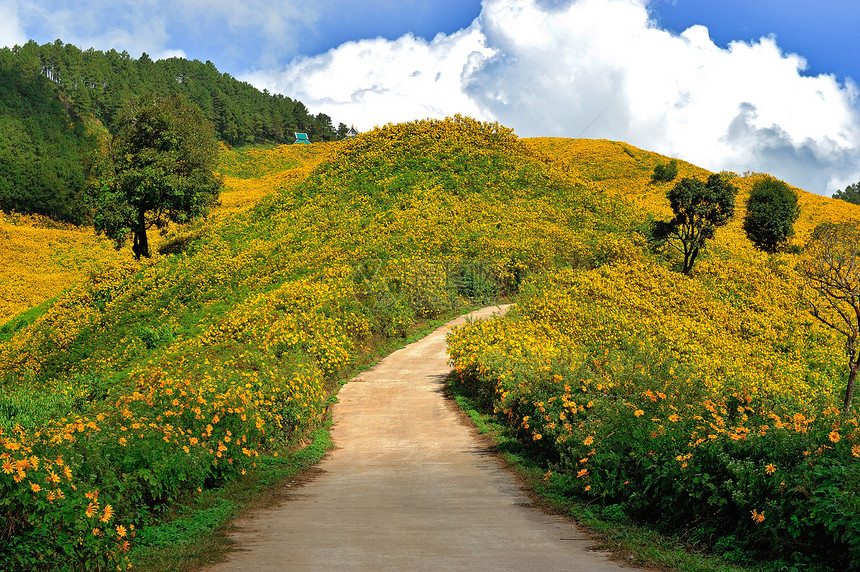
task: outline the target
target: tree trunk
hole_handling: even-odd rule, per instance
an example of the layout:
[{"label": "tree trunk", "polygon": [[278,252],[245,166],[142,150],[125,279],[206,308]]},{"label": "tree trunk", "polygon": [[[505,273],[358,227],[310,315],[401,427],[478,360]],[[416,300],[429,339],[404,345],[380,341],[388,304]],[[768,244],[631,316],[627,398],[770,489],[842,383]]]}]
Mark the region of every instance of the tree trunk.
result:
[{"label": "tree trunk", "polygon": [[844,399],[843,413],[847,415],[850,411],[853,399],[853,395],[855,387],[855,381],[858,369],[860,365],[853,360],[849,365],[849,376]]},{"label": "tree trunk", "polygon": [[699,250],[697,247],[692,247],[689,251],[685,251],[685,256],[684,263],[682,271],[684,274],[689,276],[690,274]]},{"label": "tree trunk", "polygon": [[145,211],[141,210],[138,215],[138,220],[133,232],[134,234],[132,250],[138,260],[143,256],[149,259],[150,255],[145,220]]}]

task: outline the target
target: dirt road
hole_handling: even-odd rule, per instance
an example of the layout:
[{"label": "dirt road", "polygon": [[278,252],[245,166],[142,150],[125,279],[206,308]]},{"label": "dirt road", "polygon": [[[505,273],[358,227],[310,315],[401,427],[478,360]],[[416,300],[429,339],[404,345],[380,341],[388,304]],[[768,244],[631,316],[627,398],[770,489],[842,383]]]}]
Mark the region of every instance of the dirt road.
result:
[{"label": "dirt road", "polygon": [[[522,492],[516,480],[485,447],[442,392],[448,372],[445,337],[448,326],[465,321],[461,317],[419,341],[397,351],[341,388],[333,413],[333,439],[336,447],[318,466],[318,476],[295,488],[285,503],[238,521],[234,538],[238,548],[225,563],[212,567],[211,571],[352,570],[471,570],[601,571],[629,570],[609,561],[605,555],[588,551],[589,539],[564,518],[543,513]],[[487,308],[472,315],[487,318],[498,308]]]}]

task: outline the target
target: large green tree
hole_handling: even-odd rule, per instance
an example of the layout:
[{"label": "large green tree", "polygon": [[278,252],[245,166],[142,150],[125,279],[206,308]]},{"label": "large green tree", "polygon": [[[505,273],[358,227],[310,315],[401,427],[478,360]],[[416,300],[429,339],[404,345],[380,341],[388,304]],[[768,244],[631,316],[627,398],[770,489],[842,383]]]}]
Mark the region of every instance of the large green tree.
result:
[{"label": "large green tree", "polygon": [[704,247],[707,240],[713,238],[716,228],[726,225],[734,213],[734,200],[737,190],[724,175],[712,174],[706,182],[693,178],[683,178],[666,194],[675,217],[668,221],[654,221],[651,230],[652,238],[657,246],[668,245],[678,251],[683,257],[682,273],[689,275],[700,252]]},{"label": "large green tree", "polygon": [[137,258],[150,256],[147,231],[154,227],[161,229],[171,222],[183,223],[206,215],[210,206],[217,201],[223,183],[214,171],[217,163],[217,142],[213,127],[198,108],[180,96],[162,97],[146,95],[132,101],[123,111],[117,135],[107,141],[106,155],[93,189],[95,229],[115,240],[119,249],[131,234],[133,241],[133,252]]},{"label": "large green tree", "polygon": [[749,239],[761,250],[772,253],[776,252],[793,234],[793,225],[799,216],[798,195],[784,182],[771,177],[757,180],[753,186],[747,205],[747,212],[744,220],[743,227]]}]

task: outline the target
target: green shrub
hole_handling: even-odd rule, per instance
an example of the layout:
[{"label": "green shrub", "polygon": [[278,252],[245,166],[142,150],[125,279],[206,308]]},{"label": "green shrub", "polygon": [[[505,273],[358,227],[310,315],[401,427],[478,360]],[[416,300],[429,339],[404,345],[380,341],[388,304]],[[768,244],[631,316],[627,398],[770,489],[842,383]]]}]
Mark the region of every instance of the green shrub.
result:
[{"label": "green shrub", "polygon": [[672,159],[666,163],[661,163],[655,166],[652,177],[652,182],[669,182],[675,179],[678,173],[677,163],[677,159]]}]

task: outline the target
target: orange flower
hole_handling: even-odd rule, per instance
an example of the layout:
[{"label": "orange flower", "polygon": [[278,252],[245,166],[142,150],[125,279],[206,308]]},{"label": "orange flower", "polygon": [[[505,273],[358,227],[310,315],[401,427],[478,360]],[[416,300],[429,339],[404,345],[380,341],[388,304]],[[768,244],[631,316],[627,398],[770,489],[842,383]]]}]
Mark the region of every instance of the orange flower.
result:
[{"label": "orange flower", "polygon": [[579,478],[581,478],[588,475],[588,469],[582,469],[578,471],[577,476]]},{"label": "orange flower", "polygon": [[828,436],[829,440],[833,443],[837,443],[840,441],[841,437],[839,433],[835,430],[834,430],[830,432]]},{"label": "orange flower", "polygon": [[95,514],[99,507],[98,508],[98,503],[94,502],[91,502],[88,506],[85,512],[85,514],[87,518],[92,518]]},{"label": "orange flower", "polygon": [[768,475],[773,475],[776,471],[776,466],[771,463],[771,464],[766,465],[766,466],[765,470]]},{"label": "orange flower", "polygon": [[120,537],[125,537],[127,533],[126,528],[122,525],[117,525],[116,530],[117,536]]},{"label": "orange flower", "polygon": [[584,445],[589,446],[593,443],[594,439],[594,437],[590,435],[583,440],[583,443]]},{"label": "orange flower", "polygon": [[13,463],[8,459],[7,459],[3,461],[2,466],[3,473],[10,474],[15,471],[15,467]]},{"label": "orange flower", "polygon": [[114,514],[114,510],[110,504],[107,504],[104,508],[103,516],[100,518],[101,522],[106,522],[110,521]]},{"label": "orange flower", "polygon": [[39,484],[34,483],[30,482],[31,490],[32,488],[33,492],[37,493],[41,491],[41,488]]},{"label": "orange flower", "polygon": [[639,409],[635,411],[634,414],[636,417],[640,417],[640,416],[644,415],[644,411],[640,409]]},{"label": "orange flower", "polygon": [[755,521],[753,522],[759,523],[763,522],[765,520],[765,516],[763,511],[760,513],[756,510],[755,509],[751,511],[751,518]]}]

